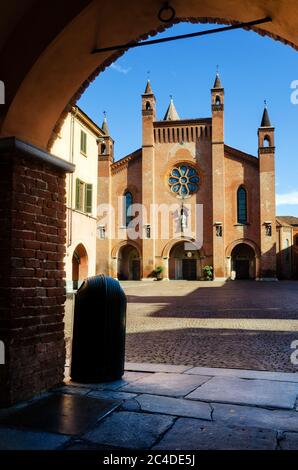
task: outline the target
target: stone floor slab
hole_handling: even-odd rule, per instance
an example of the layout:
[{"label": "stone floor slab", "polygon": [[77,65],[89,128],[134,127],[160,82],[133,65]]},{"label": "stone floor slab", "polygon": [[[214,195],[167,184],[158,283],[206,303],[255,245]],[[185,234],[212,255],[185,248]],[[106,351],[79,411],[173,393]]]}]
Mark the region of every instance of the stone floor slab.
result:
[{"label": "stone floor slab", "polygon": [[176,416],[197,418],[205,420],[211,420],[211,408],[209,404],[201,402],[193,402],[189,400],[158,396],[154,395],[139,395],[136,399],[142,411],[154,413],[167,414]]},{"label": "stone floor slab", "polygon": [[173,426],[165,435],[157,445],[153,447],[153,450],[274,450],[276,447],[276,433],[272,431],[260,429],[239,427],[230,427],[212,422],[203,422],[195,419],[179,418]]},{"label": "stone floor slab", "polygon": [[298,433],[290,432],[286,432],[288,433],[284,433],[283,438],[280,440],[279,445],[282,450],[298,450]]},{"label": "stone floor slab", "polygon": [[234,377],[214,377],[186,397],[189,399],[213,402],[230,403],[266,407],[289,409],[293,409],[298,395],[298,384],[292,383],[253,379],[251,380]]},{"label": "stone floor slab", "polygon": [[195,367],[184,372],[187,374],[194,375],[205,375],[216,376],[233,377],[269,380],[287,382],[293,382],[298,383],[298,373],[294,373],[274,372],[254,370],[233,369],[217,368],[199,367]]},{"label": "stone floor slab", "polygon": [[136,394],[111,390],[92,390],[88,395],[88,396],[102,399],[102,398],[106,399],[119,400],[129,400],[134,398],[138,395]]},{"label": "stone floor slab", "polygon": [[278,431],[294,431],[298,432],[298,414],[296,411],[278,410],[270,410],[261,408],[226,404],[211,403],[213,410],[212,416],[214,421],[227,425],[252,427],[256,427]]},{"label": "stone floor slab", "polygon": [[170,373],[156,373],[121,388],[121,391],[125,391],[139,393],[152,394],[179,397],[184,396],[210,379],[210,377],[205,376],[201,376]]},{"label": "stone floor slab", "polygon": [[67,442],[70,438],[70,436],[65,436],[43,432],[38,432],[19,430],[9,428],[5,427],[0,427],[0,450],[14,451],[17,450],[54,450],[59,448]]},{"label": "stone floor slab", "polygon": [[102,422],[93,430],[85,434],[84,438],[89,441],[100,444],[125,449],[149,449],[157,440],[172,424],[174,418],[167,416],[121,411],[113,413]]},{"label": "stone floor slab", "polygon": [[77,395],[70,395],[63,394],[59,395],[52,395],[46,398],[30,404],[25,408],[17,411],[15,413],[0,419],[0,424],[15,427],[21,427],[59,434],[76,435],[80,434],[96,424],[99,419],[104,417],[120,405],[120,401],[95,398]]},{"label": "stone floor slab", "polygon": [[130,371],[154,372],[181,373],[186,371],[192,368],[192,366],[182,365],[163,364],[147,363],[140,363],[129,362],[125,363],[125,370]]}]

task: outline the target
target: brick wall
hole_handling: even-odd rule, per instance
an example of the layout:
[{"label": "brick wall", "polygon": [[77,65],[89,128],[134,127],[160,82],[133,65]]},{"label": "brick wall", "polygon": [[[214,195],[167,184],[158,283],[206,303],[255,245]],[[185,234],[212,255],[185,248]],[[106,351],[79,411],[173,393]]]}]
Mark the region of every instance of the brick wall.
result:
[{"label": "brick wall", "polygon": [[66,227],[65,218],[65,174],[62,170],[30,158],[22,157],[16,149],[12,152],[1,152],[0,167],[0,252],[1,256],[0,271],[0,338],[5,342],[6,362],[1,368],[0,381],[0,407],[29,397],[63,381],[65,356],[63,319],[65,296],[64,278],[65,274],[63,260],[65,248]]}]

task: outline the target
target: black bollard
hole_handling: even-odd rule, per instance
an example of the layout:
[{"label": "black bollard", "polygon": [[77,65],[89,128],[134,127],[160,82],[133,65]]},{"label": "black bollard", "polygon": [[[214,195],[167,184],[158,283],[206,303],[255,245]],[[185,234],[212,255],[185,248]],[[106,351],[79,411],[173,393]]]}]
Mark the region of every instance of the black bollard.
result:
[{"label": "black bollard", "polygon": [[73,381],[85,383],[97,383],[121,379],[124,372],[125,344],[126,312],[126,296],[118,281],[112,278],[101,275],[86,279],[76,294],[75,302],[71,370],[71,377]]}]

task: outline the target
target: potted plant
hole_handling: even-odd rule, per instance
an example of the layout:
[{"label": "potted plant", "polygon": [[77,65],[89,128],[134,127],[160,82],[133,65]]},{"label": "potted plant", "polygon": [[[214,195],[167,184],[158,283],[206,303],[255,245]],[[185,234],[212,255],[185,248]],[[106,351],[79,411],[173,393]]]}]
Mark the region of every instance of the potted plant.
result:
[{"label": "potted plant", "polygon": [[203,269],[204,276],[205,280],[209,281],[213,280],[213,266],[205,266]]},{"label": "potted plant", "polygon": [[161,280],[162,278],[162,274],[164,269],[163,266],[158,266],[155,268],[155,272],[156,278],[157,280]]}]

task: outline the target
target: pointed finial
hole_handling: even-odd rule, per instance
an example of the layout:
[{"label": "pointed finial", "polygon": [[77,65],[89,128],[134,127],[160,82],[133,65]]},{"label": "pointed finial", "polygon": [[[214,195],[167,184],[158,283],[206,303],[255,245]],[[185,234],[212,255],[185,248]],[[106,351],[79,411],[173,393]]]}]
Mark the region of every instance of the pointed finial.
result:
[{"label": "pointed finial", "polygon": [[264,100],[264,110],[261,123],[261,127],[271,127],[271,123],[268,111],[267,100]]},{"label": "pointed finial", "polygon": [[164,120],[173,121],[180,120],[180,118],[177,112],[174,104],[173,97],[174,96],[170,95],[170,103],[166,112],[165,117],[164,115]]},{"label": "pointed finial", "polygon": [[216,76],[213,88],[215,89],[219,89],[223,87],[222,86],[219,73],[218,66],[217,64],[217,69]]},{"label": "pointed finial", "polygon": [[148,77],[147,82],[144,94],[146,95],[147,94],[153,94],[153,92],[151,86],[150,80]]},{"label": "pointed finial", "polygon": [[105,135],[109,135],[109,129],[108,127],[106,115],[107,115],[106,111],[103,111],[104,118],[103,121],[102,125],[102,129],[105,134]]}]

